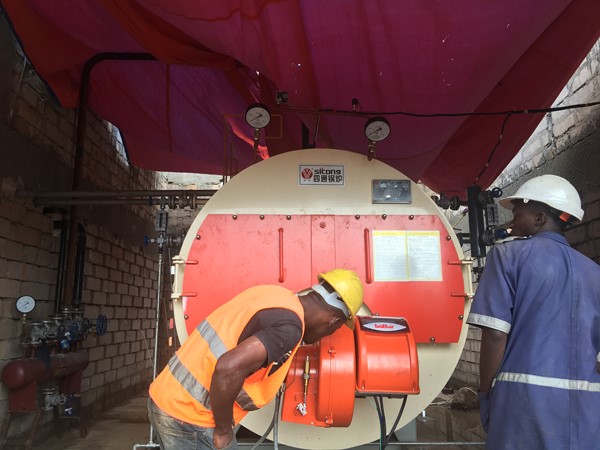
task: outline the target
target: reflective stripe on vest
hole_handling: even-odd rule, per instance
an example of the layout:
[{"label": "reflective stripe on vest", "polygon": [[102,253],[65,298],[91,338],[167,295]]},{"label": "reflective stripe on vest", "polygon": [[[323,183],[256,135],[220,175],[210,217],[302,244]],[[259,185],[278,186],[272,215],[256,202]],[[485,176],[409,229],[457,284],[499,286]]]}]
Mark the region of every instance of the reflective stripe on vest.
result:
[{"label": "reflective stripe on vest", "polygon": [[[210,391],[195,378],[178,358],[176,353],[171,359],[168,365],[171,373],[182,386],[199,402],[206,408],[210,410]],[[209,345],[211,351],[217,360],[228,351],[225,345],[219,337],[215,329],[205,320],[196,328],[199,333]],[[236,399],[236,401],[241,408],[247,411],[253,411],[258,409],[249,394],[242,388]]]},{"label": "reflective stripe on vest", "polygon": [[595,383],[584,380],[577,380],[557,378],[520,373],[502,372],[495,379],[492,386],[494,386],[497,381],[521,383],[532,385],[541,386],[560,389],[592,392],[600,392],[600,383]]}]

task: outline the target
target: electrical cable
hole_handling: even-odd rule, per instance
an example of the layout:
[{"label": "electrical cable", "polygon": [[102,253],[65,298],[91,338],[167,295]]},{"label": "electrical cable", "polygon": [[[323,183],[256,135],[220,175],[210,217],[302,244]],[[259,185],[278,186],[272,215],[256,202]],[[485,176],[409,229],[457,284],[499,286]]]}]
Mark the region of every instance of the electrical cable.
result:
[{"label": "electrical cable", "polygon": [[303,113],[323,115],[338,115],[358,117],[373,116],[389,116],[398,115],[421,118],[446,117],[494,116],[503,116],[519,114],[532,114],[553,112],[574,109],[585,108],[600,105],[600,101],[556,107],[524,109],[518,109],[501,111],[479,112],[438,113],[417,113],[405,111],[392,111],[388,112],[380,111],[364,111],[311,108],[303,107],[296,107],[285,104],[280,105],[280,109]]},{"label": "electrical cable", "polygon": [[376,408],[379,421],[380,428],[379,449],[382,450],[385,448],[386,432],[386,424],[384,408],[383,402],[383,398],[380,396],[374,396],[374,400]]},{"label": "electrical cable", "polygon": [[496,151],[502,141],[505,129],[507,123],[509,118],[512,117],[512,114],[507,114],[504,119],[502,123],[500,133],[496,143],[492,149],[484,166],[480,173],[477,175],[472,184],[476,184],[476,183],[484,172],[488,168],[492,158]]},{"label": "electrical cable", "polygon": [[319,128],[321,115],[319,114],[317,117],[315,127],[315,131],[314,131],[312,147],[315,148],[316,148],[316,144],[318,135]]},{"label": "electrical cable", "polygon": [[501,128],[499,136],[496,143],[492,149],[481,171],[475,178],[472,184],[476,184],[477,182],[490,165],[491,160],[502,141],[505,129],[508,119],[514,115],[548,113],[574,109],[586,108],[600,105],[600,101],[590,102],[556,107],[508,110],[502,111],[478,112],[440,113],[416,113],[405,111],[393,111],[389,112],[377,111],[355,111],[357,110],[314,109],[284,105],[280,105],[281,108],[296,112],[318,114],[314,140],[315,144],[321,114],[339,116],[363,117],[378,116],[389,116],[400,115],[409,117],[424,118],[447,117],[505,116]]},{"label": "electrical cable", "polygon": [[397,416],[391,428],[390,432],[387,436],[383,447],[384,448],[387,446],[397,426],[402,415],[407,402],[407,395],[404,395],[402,400],[402,404],[399,411]]},{"label": "electrical cable", "polygon": [[389,434],[386,433],[387,426],[384,407],[383,397],[380,395],[378,396],[373,396],[373,402],[376,408],[380,426],[380,430],[379,449],[384,450],[387,446],[401,418],[405,408],[407,401],[407,397],[405,394],[402,398],[402,403],[400,409],[392,426]]},{"label": "electrical cable", "polygon": [[[283,385],[279,391],[276,396],[275,400],[274,413],[273,418],[269,426],[265,432],[250,450],[256,450],[262,443],[266,439],[268,435],[275,427],[278,422],[278,419],[281,402],[281,397],[285,389],[285,385]],[[278,437],[274,431],[274,448],[278,448],[278,443],[277,441]]]}]

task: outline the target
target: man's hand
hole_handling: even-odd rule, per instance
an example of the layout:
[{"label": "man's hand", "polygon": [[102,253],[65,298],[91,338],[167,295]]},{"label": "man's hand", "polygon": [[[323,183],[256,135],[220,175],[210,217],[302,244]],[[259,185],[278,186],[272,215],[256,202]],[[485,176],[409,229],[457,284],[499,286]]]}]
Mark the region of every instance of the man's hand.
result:
[{"label": "man's hand", "polygon": [[507,340],[507,334],[503,332],[489,328],[483,327],[480,352],[480,386],[479,390],[485,394],[489,394],[493,380],[499,369],[504,356]]},{"label": "man's hand", "polygon": [[233,429],[230,427],[226,427],[222,428],[215,428],[213,436],[213,445],[218,449],[226,448],[230,444],[233,439]]}]

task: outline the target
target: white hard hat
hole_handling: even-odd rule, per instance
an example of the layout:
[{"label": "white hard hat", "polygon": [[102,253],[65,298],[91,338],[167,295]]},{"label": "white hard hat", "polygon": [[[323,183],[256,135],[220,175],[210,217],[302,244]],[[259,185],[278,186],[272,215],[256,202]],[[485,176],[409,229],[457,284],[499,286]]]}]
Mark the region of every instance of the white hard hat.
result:
[{"label": "white hard hat", "polygon": [[515,199],[521,199],[526,203],[531,200],[543,203],[555,209],[568,214],[580,221],[584,213],[581,207],[581,200],[579,194],[569,181],[563,178],[555,175],[542,175],[531,179],[522,184],[517,190],[514,195],[500,199],[499,202],[504,208],[512,209],[511,201]]}]

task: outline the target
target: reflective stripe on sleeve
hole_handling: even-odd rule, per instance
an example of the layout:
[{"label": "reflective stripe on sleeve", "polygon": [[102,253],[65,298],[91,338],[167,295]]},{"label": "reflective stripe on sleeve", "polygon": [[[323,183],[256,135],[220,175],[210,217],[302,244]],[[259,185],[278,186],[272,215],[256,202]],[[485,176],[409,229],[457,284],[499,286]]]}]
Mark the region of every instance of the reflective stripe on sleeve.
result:
[{"label": "reflective stripe on sleeve", "polygon": [[468,317],[467,323],[478,326],[494,329],[508,334],[511,328],[511,324],[503,320],[484,315],[474,313],[470,313]]},{"label": "reflective stripe on sleeve", "polygon": [[582,391],[595,392],[600,392],[600,383],[595,383],[584,380],[577,380],[547,377],[529,374],[505,372],[501,372],[495,379],[492,385],[493,386],[499,381],[521,383],[532,385],[561,389]]}]

